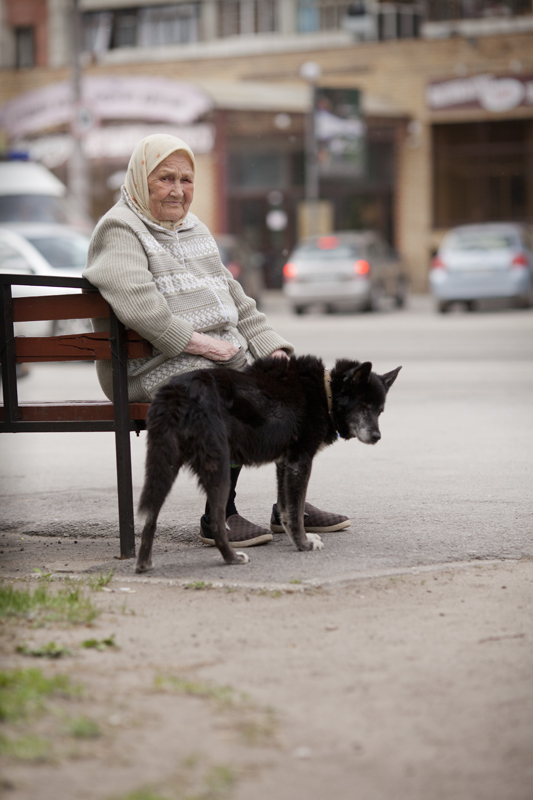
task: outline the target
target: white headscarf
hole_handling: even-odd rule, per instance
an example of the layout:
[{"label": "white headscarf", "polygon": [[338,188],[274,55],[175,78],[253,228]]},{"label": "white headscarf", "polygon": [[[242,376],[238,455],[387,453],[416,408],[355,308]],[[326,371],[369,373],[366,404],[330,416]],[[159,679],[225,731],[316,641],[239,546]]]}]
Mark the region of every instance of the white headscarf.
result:
[{"label": "white headscarf", "polygon": [[150,211],[149,202],[148,176],[164,159],[174,152],[183,152],[190,160],[194,172],[195,170],[195,161],[193,152],[187,144],[179,138],[165,134],[153,134],[143,139],[135,148],[130,159],[125,180],[125,187],[133,203],[145,217],[159,225],[172,230],[178,229],[184,220],[175,223],[168,221],[161,221],[154,218]]}]

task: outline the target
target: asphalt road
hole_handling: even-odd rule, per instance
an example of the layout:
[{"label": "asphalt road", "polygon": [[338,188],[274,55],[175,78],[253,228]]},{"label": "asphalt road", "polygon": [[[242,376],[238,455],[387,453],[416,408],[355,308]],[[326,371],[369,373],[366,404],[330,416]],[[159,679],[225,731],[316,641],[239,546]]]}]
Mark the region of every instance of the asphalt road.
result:
[{"label": "asphalt road", "polygon": [[[341,441],[317,456],[307,498],[316,505],[350,515],[352,526],[345,532],[324,535],[325,550],[298,554],[284,535],[276,535],[272,544],[248,550],[252,562],[245,566],[225,568],[217,551],[199,544],[197,533],[204,502],[191,476],[181,474],[162,513],[155,551],[153,577],[260,584],[297,580],[318,582],[472,559],[516,559],[533,557],[532,453],[533,449],[533,311],[497,309],[476,313],[436,314],[428,298],[413,298],[408,309],[374,314],[315,315],[293,316],[274,292],[265,300],[265,310],[274,328],[295,344],[298,353],[316,353],[330,366],[338,356],[372,361],[378,373],[404,366],[391,391],[381,425],[382,439],[376,447]],[[24,539],[23,547],[33,549],[34,568],[56,568],[60,560],[66,570],[102,567],[111,561],[123,575],[133,574],[133,562],[112,562],[118,551],[113,436],[105,434],[4,434],[0,439],[0,492],[2,541]],[[101,396],[92,365],[36,365],[20,384],[20,399],[95,399]],[[239,483],[238,510],[256,523],[268,525],[275,494],[274,466],[244,470]],[[142,485],[145,437],[132,438],[135,498]],[[1,556],[7,569],[19,569],[14,554]]]}]

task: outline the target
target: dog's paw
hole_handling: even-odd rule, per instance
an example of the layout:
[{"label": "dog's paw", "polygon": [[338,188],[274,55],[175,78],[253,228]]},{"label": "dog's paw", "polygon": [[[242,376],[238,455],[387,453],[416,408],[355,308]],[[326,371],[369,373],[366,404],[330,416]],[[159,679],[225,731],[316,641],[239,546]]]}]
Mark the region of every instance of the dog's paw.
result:
[{"label": "dog's paw", "polygon": [[250,557],[245,553],[241,551],[235,551],[235,556],[237,557],[237,561],[236,563],[242,564],[249,563],[250,559]]},{"label": "dog's paw", "polygon": [[148,572],[152,567],[152,563],[150,561],[149,563],[143,564],[137,564],[135,570],[135,574],[140,574]]},{"label": "dog's paw", "polygon": [[307,536],[307,541],[311,543],[312,547],[310,548],[313,550],[320,550],[324,548],[324,544],[321,538],[318,534],[309,533],[305,535]]}]

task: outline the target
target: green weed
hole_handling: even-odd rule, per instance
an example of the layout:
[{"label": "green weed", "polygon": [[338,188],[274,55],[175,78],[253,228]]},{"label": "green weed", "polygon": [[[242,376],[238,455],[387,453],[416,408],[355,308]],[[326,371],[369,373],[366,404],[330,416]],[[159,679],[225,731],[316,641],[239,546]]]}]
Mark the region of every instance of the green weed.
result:
[{"label": "green weed", "polygon": [[105,573],[101,573],[98,575],[88,579],[88,584],[90,588],[94,591],[100,591],[110,583],[114,576],[116,571],[114,567],[112,567]]},{"label": "green weed", "polygon": [[40,713],[44,710],[45,698],[51,695],[71,696],[80,692],[79,688],[72,685],[68,676],[64,675],[57,675],[47,679],[40,669],[31,668],[29,669],[18,669],[0,672],[0,721],[12,721],[35,714]]},{"label": "green weed", "polygon": [[54,640],[40,647],[35,647],[33,648],[25,644],[19,645],[16,649],[16,651],[25,655],[28,655],[36,657],[44,657],[56,659],[65,656],[71,655],[71,651],[66,647],[56,644]]},{"label": "green weed", "polygon": [[86,624],[92,622],[101,612],[93,606],[91,601],[84,593],[84,587],[70,581],[63,587],[52,592],[49,579],[42,578],[32,593],[31,588],[16,588],[10,584],[0,584],[0,618],[6,619],[10,617],[26,618],[33,621],[38,625],[47,622],[68,622],[72,624]]},{"label": "green weed", "polygon": [[300,579],[298,579],[294,578],[296,579],[292,579],[288,582],[291,584],[302,584],[302,580]]},{"label": "green weed", "polygon": [[51,757],[51,744],[48,740],[41,737],[28,735],[15,739],[10,739],[6,736],[0,735],[0,754],[11,756],[24,761],[48,761]]},{"label": "green weed", "polygon": [[112,636],[99,640],[94,638],[85,640],[80,644],[84,648],[93,648],[98,650],[103,651],[110,647],[115,647],[116,645],[114,634],[110,635]]},{"label": "green weed", "polygon": [[85,716],[81,716],[68,721],[67,729],[69,734],[77,738],[88,739],[98,738],[101,734],[101,729],[95,721]]},{"label": "green weed", "polygon": [[203,590],[210,587],[210,584],[209,584],[204,581],[196,581],[185,585],[185,589]]},{"label": "green weed", "polygon": [[166,676],[158,675],[154,680],[154,689],[161,691],[172,691],[180,694],[209,699],[224,707],[235,705],[240,700],[244,699],[244,695],[238,695],[235,690],[228,686],[218,686],[205,682],[198,682],[186,680],[173,676]]}]

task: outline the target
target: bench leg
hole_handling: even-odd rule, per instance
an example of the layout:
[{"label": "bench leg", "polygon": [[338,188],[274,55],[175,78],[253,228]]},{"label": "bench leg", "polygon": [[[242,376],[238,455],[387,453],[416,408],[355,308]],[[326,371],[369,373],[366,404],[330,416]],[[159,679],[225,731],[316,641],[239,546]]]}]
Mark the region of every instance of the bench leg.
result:
[{"label": "bench leg", "polygon": [[125,431],[118,424],[115,431],[117,474],[118,503],[119,513],[120,559],[126,559],[135,558],[135,553],[134,517],[133,502],[131,456],[131,447],[129,426]]},{"label": "bench leg", "polygon": [[131,458],[130,427],[127,379],[127,348],[125,327],[110,308],[110,334],[113,374],[113,393],[114,409],[118,499],[119,513],[120,555],[121,559],[135,558],[135,542]]}]

